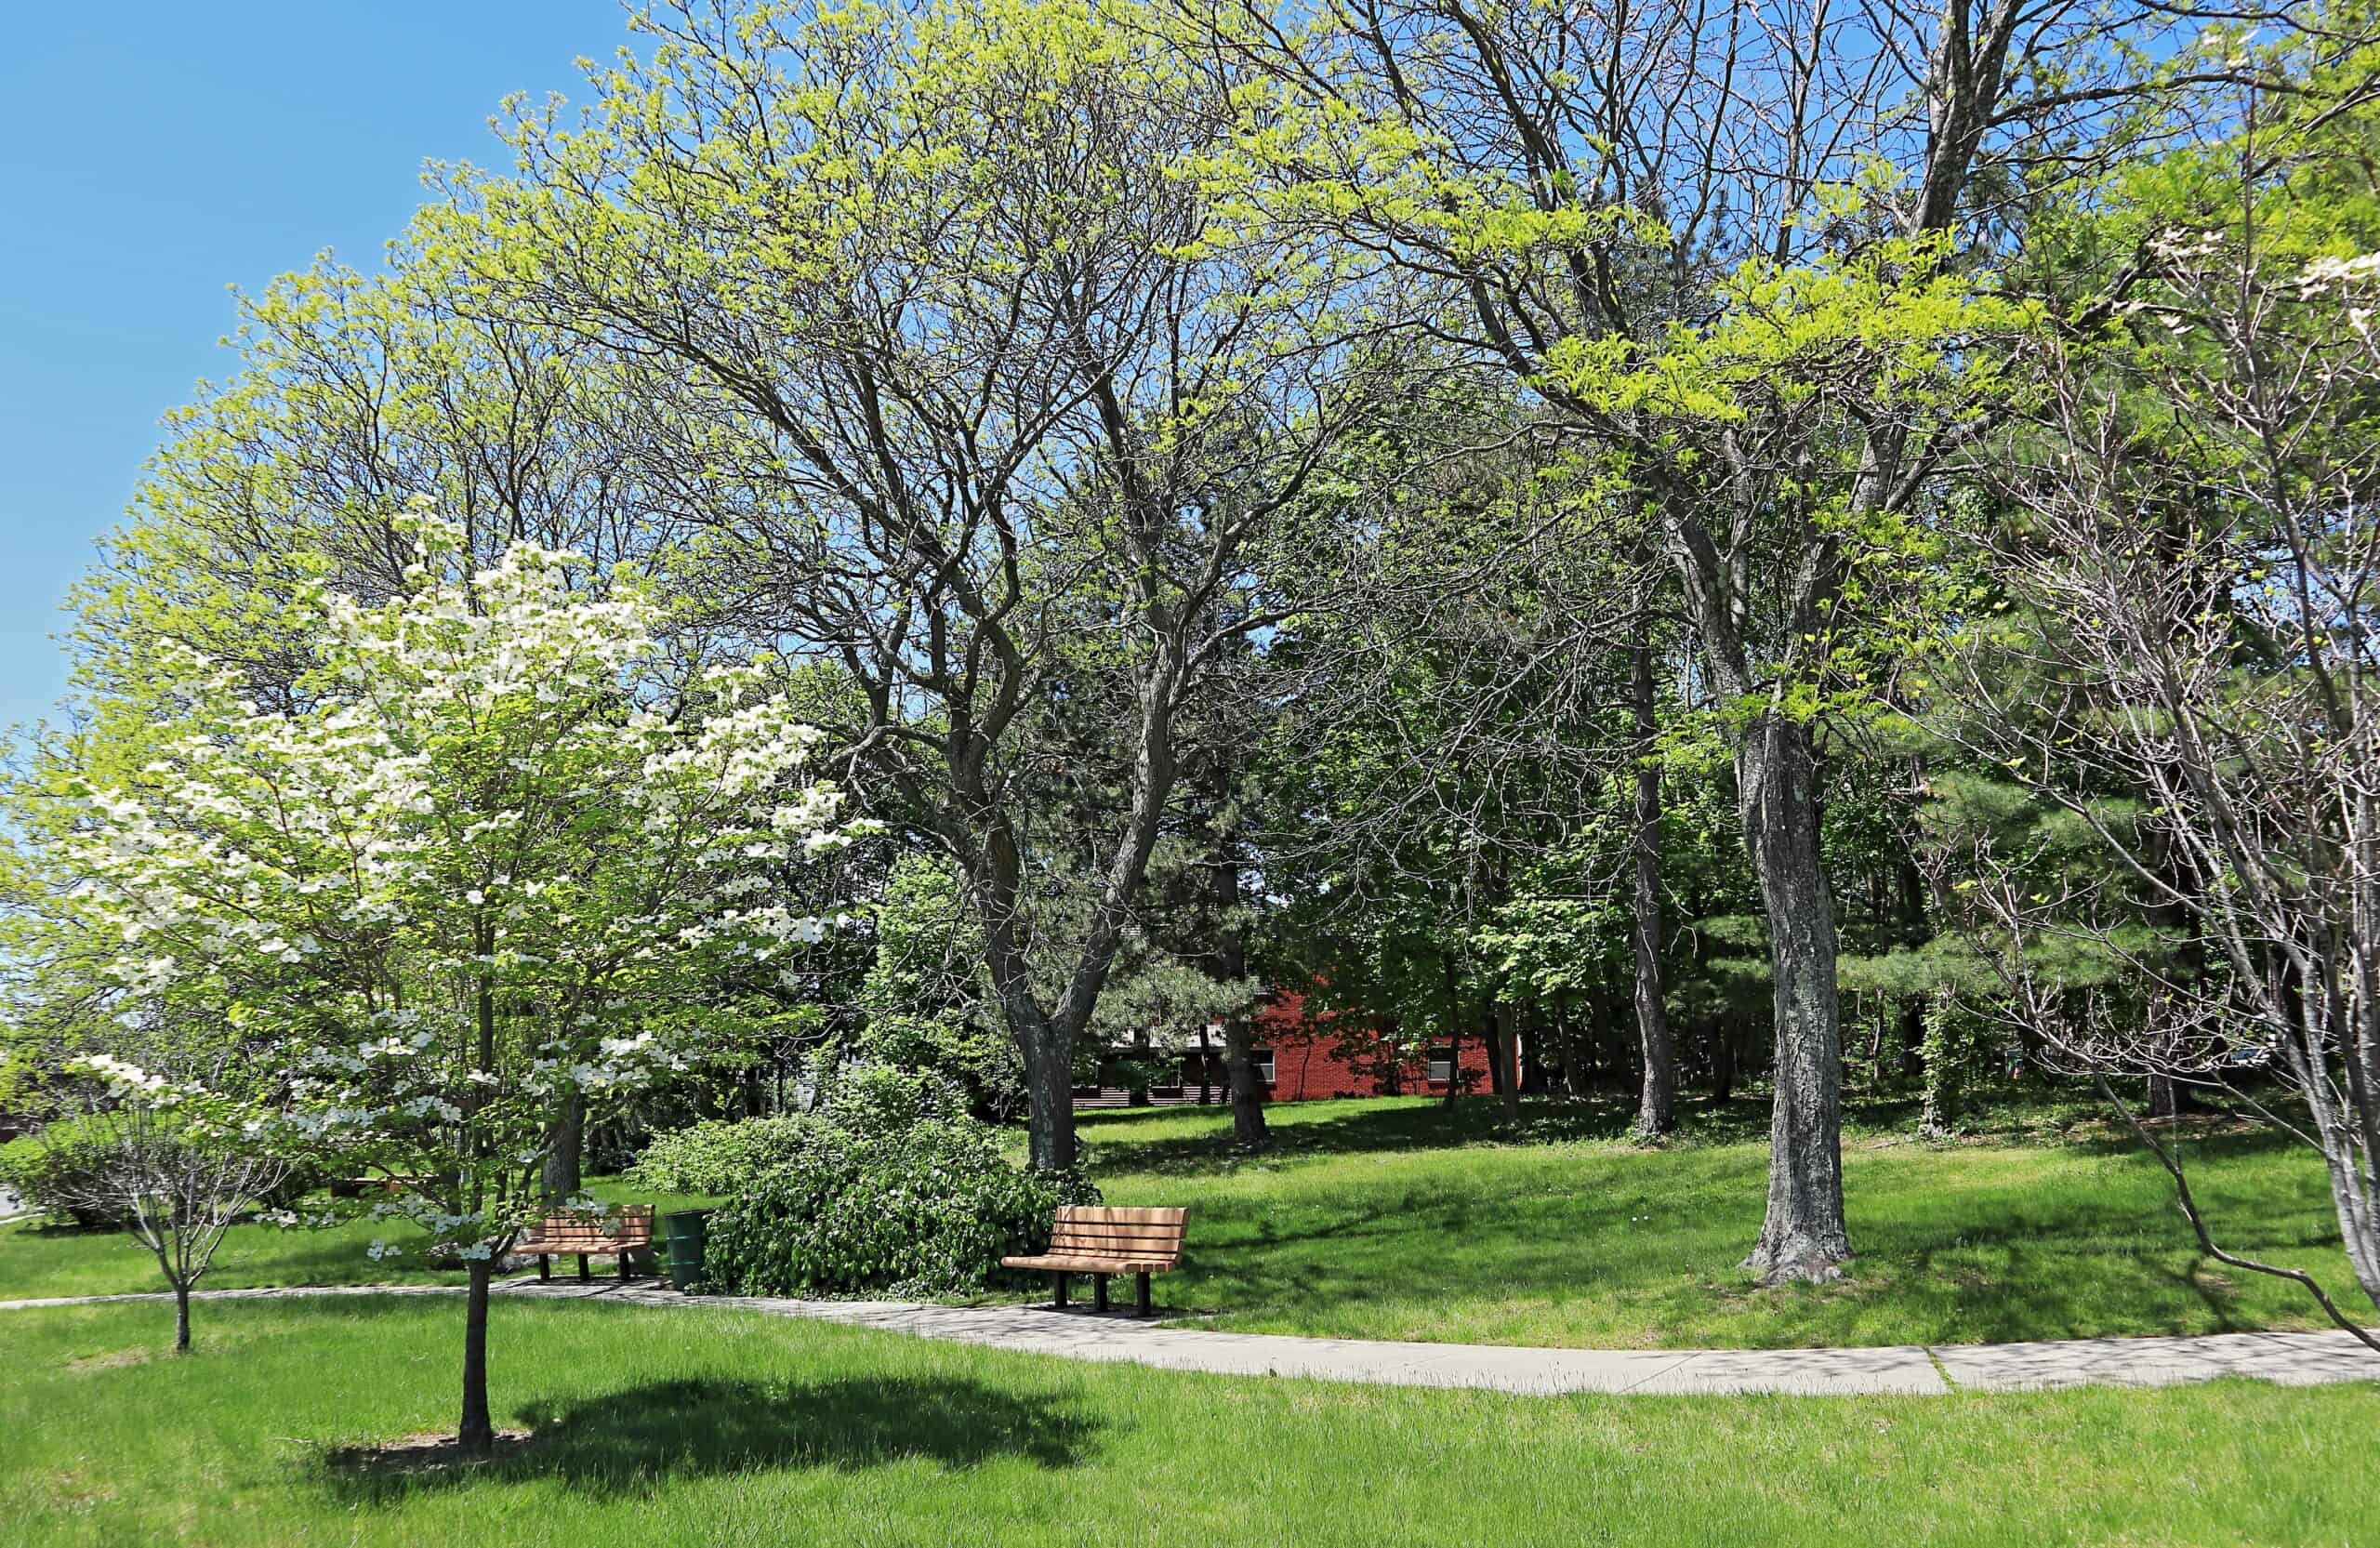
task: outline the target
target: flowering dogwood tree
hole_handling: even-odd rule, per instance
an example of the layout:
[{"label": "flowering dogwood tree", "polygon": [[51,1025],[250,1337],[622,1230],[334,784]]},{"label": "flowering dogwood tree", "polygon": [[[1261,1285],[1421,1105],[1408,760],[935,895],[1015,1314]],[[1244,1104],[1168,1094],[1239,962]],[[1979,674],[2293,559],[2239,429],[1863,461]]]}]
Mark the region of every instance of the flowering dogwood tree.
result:
[{"label": "flowering dogwood tree", "polygon": [[183,652],[163,661],[174,720],[137,778],[65,784],[45,850],[73,916],[108,945],[100,968],[120,1017],[214,1015],[271,1074],[253,1120],[260,1136],[350,1171],[377,1170],[394,1184],[380,1211],[411,1218],[469,1269],[461,1441],[468,1451],[493,1446],[485,1384],[485,1314],[493,1264],[544,1207],[539,1172],[560,1109],[575,1099],[601,1104],[681,1066],[710,1029],[684,1009],[721,976],[764,971],[831,922],[786,902],[801,862],[853,837],[838,791],[801,774],[814,739],[751,663],[686,666],[659,649],[657,605],[628,583],[597,597],[570,589],[571,554],[516,545],[495,568],[470,572],[454,527],[418,513],[405,524],[417,546],[403,594],[379,603],[321,595],[312,662],[292,713],[259,708],[232,677]]}]

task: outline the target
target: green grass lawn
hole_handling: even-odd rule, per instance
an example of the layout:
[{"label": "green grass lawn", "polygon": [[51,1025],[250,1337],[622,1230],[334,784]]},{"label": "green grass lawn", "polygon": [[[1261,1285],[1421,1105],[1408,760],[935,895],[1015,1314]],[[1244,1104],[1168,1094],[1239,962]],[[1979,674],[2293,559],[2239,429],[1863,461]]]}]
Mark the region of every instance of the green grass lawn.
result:
[{"label": "green grass lawn", "polygon": [[367,1449],[454,1426],[461,1307],[393,1299],[202,1305],[193,1356],[172,1358],[165,1307],[125,1305],[0,1314],[0,1542],[46,1545],[558,1543],[649,1548],[656,1544],[1582,1544],[2349,1543],[2373,1541],[2372,1436],[2380,1431],[2380,1385],[2288,1390],[2244,1383],[2158,1391],[1918,1398],[1540,1398],[1185,1375],[1055,1360],[729,1312],[499,1302],[492,1327],[493,1398],[499,1424],[530,1431],[527,1444],[492,1465],[403,1472]]},{"label": "green grass lawn", "polygon": [[[1605,1105],[1532,1105],[1518,1133],[1503,1133],[1485,1098],[1449,1114],[1423,1099],[1284,1105],[1272,1110],[1276,1144],[1262,1158],[1235,1156],[1220,1108],[1086,1115],[1081,1131],[1110,1201],[1191,1207],[1189,1266],[1160,1280],[1160,1303],[1229,1329],[1341,1336],[1585,1346],[1792,1345],[1970,1342],[2323,1325],[2295,1286],[2223,1269],[2199,1254],[2156,1164],[2110,1134],[2090,1107],[2030,1106],[1979,1114],[1975,1142],[1937,1148],[1913,1142],[1905,1105],[1855,1104],[1845,1139],[1846,1191],[1858,1261],[1841,1284],[1760,1291],[1735,1267],[1758,1231],[1766,1168],[1765,1105],[1691,1112],[1685,1139],[1650,1152],[1626,1143],[1624,1110]],[[2222,1239],[2238,1250],[2323,1274],[2344,1303],[2359,1306],[2314,1157],[2254,1134],[2204,1131],[2186,1141],[2198,1189]],[[404,1229],[365,1223],[319,1234],[241,1225],[228,1237],[210,1286],[434,1280]],[[0,1298],[157,1289],[154,1265],[125,1237],[20,1226],[0,1229]],[[409,1246],[403,1257],[374,1263],[363,1250],[376,1233]],[[615,1200],[638,1196],[614,1179],[593,1186]]]},{"label": "green grass lawn", "polygon": [[[423,1235],[408,1222],[357,1220],[324,1228],[286,1228],[258,1224],[239,1224],[227,1232],[202,1288],[210,1290],[273,1286],[440,1283],[462,1284],[460,1272],[434,1270],[422,1262]],[[152,1256],[122,1232],[79,1229],[30,1219],[0,1227],[0,1300],[160,1290],[165,1288]],[[588,1192],[609,1200],[654,1202],[664,1211],[710,1201],[656,1195],[628,1187],[615,1177],[589,1180]],[[368,1250],[377,1238],[398,1248],[396,1255],[374,1259]],[[597,1260],[598,1272],[609,1267],[609,1260]],[[575,1273],[575,1264],[556,1265]]]},{"label": "green grass lawn", "polygon": [[[2328,1325],[2297,1286],[2225,1269],[2201,1255],[2156,1162],[2106,1132],[2090,1109],[2030,1108],[1981,1115],[1977,1143],[1931,1147],[1911,1139],[1911,1116],[1897,1103],[1854,1106],[1844,1146],[1847,1207],[1858,1261],[1838,1285],[1759,1290],[1735,1267],[1758,1234],[1767,1162],[1764,1105],[1694,1115],[1685,1142],[1649,1152],[1626,1143],[1624,1110],[1591,1105],[1531,1106],[1517,1136],[1501,1137],[1489,1102],[1474,1099],[1451,1117],[1425,1099],[1285,1105],[1273,1110],[1274,1150],[1252,1159],[1230,1153],[1228,1117],[1211,1108],[1087,1115],[1081,1129],[1110,1202],[1190,1206],[1189,1266],[1162,1281],[1170,1305],[1213,1313],[1219,1328],[1334,1336],[1584,1346],[1797,1345],[1975,1342]],[[2219,1236],[2232,1250],[2318,1272],[2345,1304],[2364,1305],[2348,1274],[2317,1158],[2259,1135],[2218,1131],[2185,1141],[2195,1188]]]}]

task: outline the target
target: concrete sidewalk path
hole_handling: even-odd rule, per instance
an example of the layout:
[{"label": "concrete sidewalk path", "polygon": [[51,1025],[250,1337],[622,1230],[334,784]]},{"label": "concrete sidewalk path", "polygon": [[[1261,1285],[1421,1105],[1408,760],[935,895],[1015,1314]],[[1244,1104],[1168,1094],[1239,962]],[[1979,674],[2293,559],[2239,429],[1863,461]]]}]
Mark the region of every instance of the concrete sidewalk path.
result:
[{"label": "concrete sidewalk path", "polygon": [[[1225,1332],[1085,1310],[1026,1306],[956,1307],[892,1302],[829,1302],[753,1297],[684,1297],[654,1279],[538,1280],[500,1281],[497,1292],[511,1298],[588,1301],[667,1309],[722,1309],[829,1321],[1032,1354],[1232,1375],[1302,1377],[1359,1383],[1480,1389],[1540,1396],[1584,1392],[1623,1394],[1945,1395],[1954,1390],[2016,1391],[2083,1386],[2160,1386],[2241,1375],[2294,1386],[2380,1379],[2380,1356],[2343,1331],[2103,1339],[1987,1345],[1907,1345],[1805,1350],[1599,1350],[1351,1340]],[[460,1293],[461,1286],[415,1285],[235,1290],[197,1292],[207,1300]],[[171,1299],[161,1293],[0,1302],[0,1310]]]}]

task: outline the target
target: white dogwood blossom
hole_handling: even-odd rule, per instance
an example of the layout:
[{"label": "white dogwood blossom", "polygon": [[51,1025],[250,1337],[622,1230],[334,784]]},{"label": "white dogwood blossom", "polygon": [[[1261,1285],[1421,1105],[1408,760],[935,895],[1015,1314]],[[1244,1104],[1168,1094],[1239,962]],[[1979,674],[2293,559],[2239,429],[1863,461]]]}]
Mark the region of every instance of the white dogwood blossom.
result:
[{"label": "white dogwood blossom", "polygon": [[[773,978],[790,951],[824,938],[830,922],[785,902],[787,882],[809,859],[853,840],[841,792],[805,772],[818,739],[749,661],[672,674],[658,604],[632,583],[573,587],[575,556],[519,544],[493,567],[468,570],[458,531],[416,512],[408,591],[386,602],[314,596],[314,658],[288,709],[254,703],[232,675],[185,651],[159,658],[181,714],[137,777],[78,782],[60,804],[71,818],[45,839],[77,923],[108,947],[101,966],[121,1017],[211,1016],[272,1065],[271,1110],[247,1121],[343,1169],[402,1181],[391,1205],[467,1260],[500,1252],[539,1205],[535,1178],[558,1103],[575,1093],[607,1101],[686,1067],[722,974]],[[139,1069],[91,1065],[95,1074],[152,1101],[171,1099]]]}]

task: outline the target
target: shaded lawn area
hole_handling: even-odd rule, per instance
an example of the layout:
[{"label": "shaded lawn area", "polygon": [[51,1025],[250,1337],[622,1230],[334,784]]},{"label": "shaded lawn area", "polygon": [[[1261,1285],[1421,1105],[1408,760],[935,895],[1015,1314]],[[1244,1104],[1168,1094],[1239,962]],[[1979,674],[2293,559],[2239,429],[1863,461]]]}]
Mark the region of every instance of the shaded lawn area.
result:
[{"label": "shaded lawn area", "polygon": [[[463,1283],[462,1272],[431,1269],[422,1262],[423,1233],[407,1222],[359,1220],[326,1228],[285,1228],[249,1222],[229,1229],[201,1288],[207,1290],[305,1285]],[[30,1220],[0,1227],[0,1300],[162,1290],[165,1287],[152,1256],[122,1231],[86,1230]],[[664,1211],[712,1201],[639,1192],[613,1177],[588,1180],[590,1194],[613,1201],[654,1202]],[[377,1237],[399,1249],[397,1254],[375,1260],[367,1250]],[[575,1261],[557,1260],[556,1273],[575,1274]],[[611,1268],[611,1260],[597,1260],[591,1267],[599,1275]]]},{"label": "shaded lawn area", "polygon": [[[1426,1098],[1285,1105],[1273,1110],[1275,1149],[1253,1158],[1230,1152],[1228,1116],[1214,1108],[1085,1115],[1082,1129],[1109,1202],[1191,1207],[1188,1266],[1159,1281],[1170,1308],[1210,1313],[1223,1329],[1333,1336],[1579,1346],[1786,1346],[1975,1342],[2329,1326],[2297,1286],[2226,1269],[2201,1255],[2156,1163],[2073,1108],[2020,1107],[1985,1115],[1984,1140],[1936,1148],[1909,1138],[1914,1118],[1894,1103],[1855,1108],[1845,1136],[1846,1204],[1858,1259],[1840,1284],[1759,1290],[1735,1267],[1756,1236],[1765,1197],[1765,1105],[1694,1114],[1686,1140],[1651,1152],[1626,1142],[1627,1109],[1614,1105],[1533,1105],[1514,1139],[1500,1138],[1490,1102],[1471,1100],[1450,1117]],[[2366,1308],[2347,1270],[2317,1158],[2262,1134],[2206,1131],[2184,1140],[2196,1192],[2227,1247],[2322,1275],[2343,1304]]]},{"label": "shaded lawn area", "polygon": [[3,1314],[9,1357],[0,1368],[0,1540],[49,1545],[534,1543],[652,1544],[1732,1544],[2265,1543],[2361,1541],[2372,1526],[2369,1468],[2380,1385],[2290,1390],[2241,1382],[2161,1391],[1905,1398],[1540,1397],[1186,1375],[1081,1364],[730,1312],[500,1302],[493,1311],[492,1394],[498,1422],[531,1437],[491,1465],[419,1467],[376,1449],[454,1424],[460,1307],[392,1299],[202,1306],[194,1356],[171,1358],[164,1307],[124,1305]]}]

